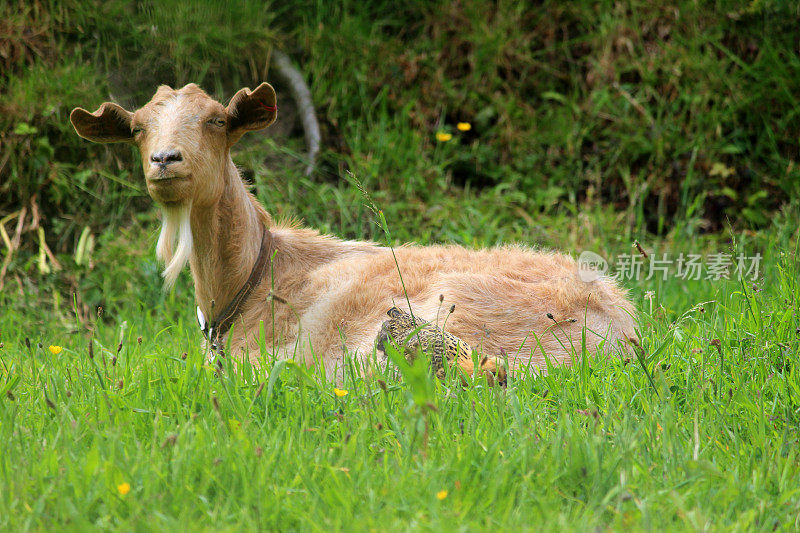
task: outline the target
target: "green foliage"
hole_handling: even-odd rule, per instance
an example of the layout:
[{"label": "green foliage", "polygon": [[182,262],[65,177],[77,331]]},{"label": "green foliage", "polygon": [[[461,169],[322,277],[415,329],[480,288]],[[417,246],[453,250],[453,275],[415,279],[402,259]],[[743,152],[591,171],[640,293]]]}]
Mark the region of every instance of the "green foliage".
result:
[{"label": "green foliage", "polygon": [[[303,196],[331,195],[339,208],[340,221],[331,220],[329,209],[302,212],[294,203],[277,207],[324,229],[351,236],[375,236],[346,172],[354,173],[384,206],[387,217],[422,229],[408,237],[475,242],[471,231],[453,230],[449,213],[458,208],[538,242],[547,230],[532,222],[542,214],[561,219],[612,208],[625,213],[620,224],[625,235],[684,233],[721,229],[729,221],[737,228],[761,227],[798,192],[800,61],[793,49],[799,9],[790,3],[714,4],[681,1],[667,7],[639,1],[631,4],[545,3],[535,7],[517,3],[315,3],[274,6],[258,2],[160,2],[144,4],[69,1],[5,4],[0,92],[0,216],[35,207],[41,218],[24,223],[20,254],[37,254],[36,226],[43,226],[46,241],[56,254],[74,254],[86,226],[94,233],[128,223],[132,213],[149,209],[135,150],[94,145],[78,138],[68,123],[68,112],[77,105],[92,109],[110,97],[133,109],[146,101],[157,85],[198,82],[222,101],[240,87],[269,79],[268,62],[273,45],[289,47],[308,79],[323,127],[325,152],[313,180],[303,178],[299,138],[281,139],[266,148],[255,134],[236,148],[235,159],[256,170],[256,186],[270,204],[272,181]],[[447,143],[435,140],[437,131],[454,135]],[[462,120],[471,123],[469,132],[455,128]]]},{"label": "green foliage", "polygon": [[[423,365],[398,362],[366,380],[350,365],[338,396],[319,370],[289,361],[273,361],[266,349],[261,355],[264,372],[227,361],[221,374],[205,364],[187,294],[159,299],[142,294],[140,302],[128,300],[114,316],[60,325],[44,307],[17,307],[18,296],[0,293],[0,488],[0,527],[13,530],[71,528],[353,529],[366,530],[528,528],[533,522],[541,529],[793,529],[800,514],[800,387],[800,302],[796,296],[800,269],[796,220],[736,245],[766,249],[759,282],[642,282],[641,288],[654,288],[653,301],[634,296],[641,311],[641,366],[623,355],[608,358],[592,355],[574,368],[551,367],[546,375],[512,377],[506,389],[490,388],[481,379],[467,388],[430,378]],[[134,257],[113,266],[126,272],[142,260]]]},{"label": "green foliage", "polygon": [[[798,119],[796,94],[800,94],[800,59],[791,51],[798,7],[778,2],[743,11],[685,1],[669,7],[643,2],[598,6],[581,3],[548,3],[535,9],[516,3],[477,3],[412,6],[417,23],[392,33],[395,25],[360,7],[341,13],[338,8],[318,13],[319,25],[334,19],[346,32],[308,30],[309,71],[322,74],[314,85],[317,102],[331,102],[329,115],[353,150],[352,166],[358,175],[404,176],[399,181],[380,183],[405,192],[410,183],[424,190],[447,179],[479,186],[501,183],[531,195],[549,191],[538,199],[540,207],[598,201],[635,209],[637,224],[662,233],[674,217],[705,217],[710,226],[718,228],[726,215],[745,225],[764,225],[765,213],[797,193]],[[410,125],[419,132],[417,153],[436,154],[433,131],[451,130],[459,154],[438,168],[401,159],[406,150],[382,133],[389,129],[401,131]],[[368,124],[378,125],[377,135],[362,135],[364,121],[350,121],[352,108],[365,109]],[[337,72],[349,72],[355,86],[345,93],[335,88]],[[346,42],[359,53],[337,56],[313,54],[313,50],[343,48]],[[475,124],[469,134],[459,135],[454,125],[463,120]],[[702,196],[702,208],[691,210],[692,200]],[[356,30],[373,20],[371,33]],[[369,153],[367,166],[357,155]],[[374,113],[392,122],[372,119]]]},{"label": "green foliage", "polygon": [[[20,246],[2,243],[6,273],[0,299],[0,528],[16,530],[62,527],[264,529],[511,529],[515,527],[549,529],[797,529],[800,499],[798,240],[799,61],[796,52],[797,6],[788,2],[563,3],[300,2],[296,4],[60,1],[3,3],[0,16],[0,223],[11,239],[24,207]],[[479,382],[468,388],[429,379],[424,365],[393,364],[368,381],[350,366],[339,397],[319,370],[262,355],[264,372],[245,364],[217,374],[203,362],[187,274],[165,295],[153,250],[158,216],[144,193],[138,156],[131,147],[98,147],[76,137],[67,119],[73,106],[92,109],[112,97],[131,109],[147,101],[157,85],[197,82],[220,100],[272,76],[266,70],[271,48],[285,46],[308,78],[322,124],[325,150],[317,174],[305,178],[302,139],[249,135],[233,152],[268,211],[347,238],[370,239],[393,242],[453,242],[473,247],[518,242],[614,257],[638,237],[652,253],[760,252],[766,256],[757,282],[650,280],[627,283],[641,315],[641,349],[633,359],[589,357],[573,368],[550,368],[546,376],[512,379],[504,392]],[[386,223],[379,223],[356,183],[370,194]]]},{"label": "green foliage", "polygon": [[84,227],[105,228],[129,220],[131,213],[149,206],[141,180],[138,159],[133,149],[93,145],[76,136],[68,120],[71,109],[80,106],[93,110],[112,94],[131,109],[147,101],[158,84],[182,85],[193,80],[223,98],[241,86],[265,79],[269,52],[274,40],[269,6],[261,2],[242,2],[225,6],[216,2],[157,2],[141,8],[127,2],[69,2],[4,4],[0,10],[8,40],[3,43],[1,58],[4,63],[0,79],[0,214],[5,215],[24,207],[37,210],[43,218],[28,225],[33,228],[41,224],[53,249],[71,254]]}]

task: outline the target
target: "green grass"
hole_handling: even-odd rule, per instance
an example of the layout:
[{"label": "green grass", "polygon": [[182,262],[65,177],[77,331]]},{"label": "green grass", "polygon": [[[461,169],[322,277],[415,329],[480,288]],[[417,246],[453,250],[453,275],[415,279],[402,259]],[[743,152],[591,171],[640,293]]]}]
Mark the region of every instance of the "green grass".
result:
[{"label": "green grass", "polygon": [[[320,117],[324,149],[313,185],[344,179],[349,169],[380,197],[411,202],[402,215],[422,216],[427,207],[455,198],[461,188],[510,194],[527,214],[573,215],[587,206],[626,211],[625,229],[666,235],[678,225],[695,232],[724,229],[729,219],[740,229],[767,228],[770,217],[799,194],[800,60],[795,49],[800,6],[778,0],[702,3],[680,0],[668,7],[638,0],[625,4],[547,1],[532,9],[518,3],[344,2],[294,2],[287,6],[250,2],[161,2],[144,6],[122,1],[43,0],[34,4],[9,2],[1,6],[3,43],[0,68],[0,216],[35,203],[42,214],[46,240],[56,252],[71,253],[86,225],[96,231],[123,224],[125,214],[147,209],[130,168],[138,161],[129,151],[90,145],[74,135],[67,118],[75,105],[94,109],[111,95],[128,108],[145,104],[158,84],[198,83],[222,101],[241,87],[277,78],[267,69],[272,48],[285,48],[305,73]],[[292,143],[277,159],[290,168],[283,178],[302,177],[302,146]],[[437,131],[453,132],[452,142],[436,143]],[[460,120],[472,123],[473,129],[463,134],[454,127]],[[36,252],[35,239],[24,238],[21,249]],[[283,111],[288,93],[278,86]]]},{"label": "green grass", "polygon": [[[486,528],[586,529],[596,527],[658,529],[794,529],[800,526],[800,361],[797,224],[778,226],[737,246],[766,253],[759,281],[635,282],[633,297],[641,311],[641,359],[591,355],[572,368],[551,368],[546,376],[518,376],[503,391],[479,383],[466,389],[430,379],[422,367],[409,368],[400,380],[392,365],[381,379],[362,380],[351,370],[345,380],[346,397],[337,397],[317,371],[263,357],[265,372],[227,366],[220,376],[204,364],[185,278],[173,294],[159,296],[144,286],[131,289],[136,298],[117,304],[115,316],[60,324],[52,317],[69,315],[69,301],[55,311],[21,306],[15,294],[1,295],[0,402],[0,529],[98,526],[131,529],[154,528],[356,530]],[[655,290],[652,308],[641,290]],[[47,349],[52,344],[65,348],[56,356]],[[129,494],[118,493],[122,483],[131,484]],[[97,268],[117,270],[119,263]]]},{"label": "green grass", "polygon": [[[21,210],[27,213],[18,244],[0,241],[7,270],[0,293],[0,530],[164,529],[417,530],[494,529],[800,530],[800,322],[798,244],[800,223],[797,6],[787,2],[675,2],[671,9],[639,0],[626,4],[544,2],[528,9],[511,2],[409,3],[236,3],[226,10],[209,1],[196,9],[177,3],[66,2],[4,4],[0,82],[0,222],[12,239]],[[393,244],[449,242],[477,248],[515,241],[569,252],[594,251],[608,258],[631,253],[634,238],[652,254],[763,253],[760,275],[755,282],[658,280],[625,281],[640,312],[640,357],[586,355],[576,366],[511,380],[506,390],[438,383],[419,366],[366,381],[348,372],[341,398],[316,370],[271,360],[266,353],[262,372],[243,366],[218,375],[204,364],[188,272],[165,294],[153,251],[159,217],[146,196],[137,155],[127,147],[90,145],[73,134],[66,118],[74,105],[94,109],[111,94],[132,108],[146,101],[158,83],[198,82],[221,100],[260,81],[273,45],[288,51],[306,74],[320,116],[324,149],[316,174],[305,177],[301,137],[249,135],[233,151],[236,163],[252,171],[254,192],[270,212],[349,239],[387,239],[354,181],[359,181],[384,212]],[[454,133],[451,142],[436,142],[437,131]],[[454,129],[464,119],[473,125],[467,134]],[[44,241],[62,268],[47,258]]]}]

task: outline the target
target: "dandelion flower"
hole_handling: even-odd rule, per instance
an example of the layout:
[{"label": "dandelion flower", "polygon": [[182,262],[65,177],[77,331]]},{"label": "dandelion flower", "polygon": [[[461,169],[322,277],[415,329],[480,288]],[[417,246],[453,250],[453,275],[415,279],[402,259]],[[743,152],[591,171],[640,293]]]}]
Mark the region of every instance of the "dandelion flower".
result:
[{"label": "dandelion flower", "polygon": [[444,500],[448,495],[448,491],[446,490],[442,490],[438,492],[437,492],[436,496],[438,500]]},{"label": "dandelion flower", "polygon": [[49,347],[49,351],[54,355],[58,355],[64,349],[60,346],[56,345],[50,345]]},{"label": "dandelion flower", "polygon": [[470,123],[468,122],[460,122],[456,125],[458,130],[463,132],[470,131],[472,127]]},{"label": "dandelion flower", "polygon": [[445,132],[441,131],[436,133],[436,137],[437,141],[442,142],[446,142],[452,139],[452,134]]},{"label": "dandelion flower", "polygon": [[336,388],[334,388],[334,394],[339,397],[342,397],[347,395],[349,391],[345,390]]},{"label": "dandelion flower", "polygon": [[129,483],[125,482],[118,485],[117,489],[120,495],[124,496],[130,492],[131,487]]}]

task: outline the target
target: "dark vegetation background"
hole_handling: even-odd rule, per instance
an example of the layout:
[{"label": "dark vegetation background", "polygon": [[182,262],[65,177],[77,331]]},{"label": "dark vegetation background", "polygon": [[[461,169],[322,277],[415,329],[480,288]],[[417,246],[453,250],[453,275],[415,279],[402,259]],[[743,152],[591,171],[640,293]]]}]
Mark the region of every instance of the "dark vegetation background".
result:
[{"label": "dark vegetation background", "polygon": [[[350,175],[360,181],[387,215],[394,240],[444,241],[483,246],[509,240],[566,248],[595,240],[630,244],[630,239],[689,238],[701,234],[766,229],[772,220],[797,210],[800,187],[800,8],[797,3],[765,0],[748,2],[479,2],[294,2],[285,4],[68,1],[6,2],[0,11],[0,218],[3,241],[3,288],[26,294],[29,303],[50,290],[76,296],[79,315],[106,301],[122,287],[134,288],[140,299],[159,299],[158,267],[149,252],[158,216],[146,194],[136,151],[129,146],[96,146],[77,137],[67,119],[73,106],[95,109],[110,99],[133,109],[148,101],[157,85],[196,82],[224,102],[240,87],[275,81],[269,67],[273,50],[286,50],[306,77],[321,121],[324,149],[316,173],[305,178],[302,133],[287,92],[279,85],[279,123],[266,134],[250,134],[233,153],[260,199],[277,215],[302,217],[307,224],[350,238],[383,238]],[[436,132],[453,133],[450,142],[437,141]],[[462,120],[473,126],[467,133],[455,129]]]}]

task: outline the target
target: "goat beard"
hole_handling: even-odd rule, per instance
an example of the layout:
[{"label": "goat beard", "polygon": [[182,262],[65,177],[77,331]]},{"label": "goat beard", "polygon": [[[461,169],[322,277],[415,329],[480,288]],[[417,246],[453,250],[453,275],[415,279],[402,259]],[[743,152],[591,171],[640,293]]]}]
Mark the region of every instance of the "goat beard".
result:
[{"label": "goat beard", "polygon": [[157,258],[163,261],[166,265],[162,274],[164,281],[165,288],[170,289],[174,284],[179,274],[190,258],[193,246],[193,240],[190,223],[191,202],[187,202],[178,206],[163,207],[163,217],[161,231],[159,236],[156,250]]}]

